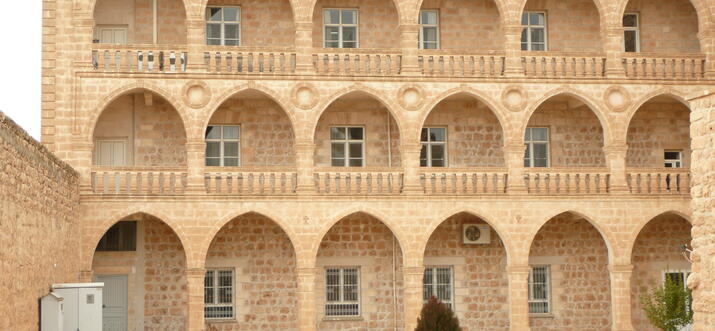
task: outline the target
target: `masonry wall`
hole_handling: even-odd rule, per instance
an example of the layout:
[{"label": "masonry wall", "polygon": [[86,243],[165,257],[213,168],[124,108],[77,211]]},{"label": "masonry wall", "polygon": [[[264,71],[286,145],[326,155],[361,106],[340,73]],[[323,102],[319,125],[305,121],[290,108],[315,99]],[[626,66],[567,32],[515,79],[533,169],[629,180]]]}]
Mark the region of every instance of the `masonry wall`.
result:
[{"label": "masonry wall", "polygon": [[284,231],[276,224],[266,217],[253,213],[238,217],[223,227],[213,240],[208,252],[206,264],[207,269],[214,268],[235,268],[235,321],[224,322],[207,320],[208,330],[298,330],[295,255],[293,247]]},{"label": "masonry wall", "polygon": [[241,166],[251,167],[268,166],[295,166],[294,135],[292,126],[288,117],[278,104],[268,99],[245,99],[233,98],[222,104],[210,120],[209,124],[234,125],[240,125],[240,140]]},{"label": "masonry wall", "polygon": [[500,123],[492,111],[483,104],[475,100],[467,101],[451,101],[447,100],[438,104],[431,112],[425,122],[424,127],[447,127],[447,145],[448,167],[501,167],[505,165],[503,149],[503,133]]},{"label": "masonry wall", "polygon": [[[389,228],[376,219],[365,214],[357,213],[346,217],[334,225],[322,240],[317,256],[316,293],[325,293],[325,268],[339,266],[351,267],[360,266],[360,278],[361,318],[329,319],[324,316],[325,295],[316,295],[316,311],[318,315],[318,330],[334,330],[357,331],[366,330],[385,331],[403,328],[402,282],[403,284],[401,249]],[[396,295],[397,301],[393,300]]]},{"label": "masonry wall", "polygon": [[598,231],[586,220],[575,217],[571,214],[565,213],[552,218],[538,232],[532,244],[529,257],[529,265],[550,265],[552,314],[548,316],[530,318],[531,331],[555,330],[610,330],[611,322],[611,307],[610,284],[608,268],[608,253],[606,245]]},{"label": "masonry wall", "polygon": [[295,28],[293,22],[293,12],[289,0],[209,0],[207,6],[239,6],[241,9],[241,46],[248,46],[293,47],[295,36]]},{"label": "masonry wall", "polygon": [[651,292],[654,287],[662,284],[665,271],[691,271],[690,263],[682,256],[681,245],[690,245],[691,239],[691,224],[677,215],[667,214],[655,218],[646,225],[637,238],[633,249],[632,260],[634,267],[632,278],[631,300],[633,324],[636,330],[658,331],[647,319],[640,303],[640,298],[645,294]]},{"label": "masonry wall", "polygon": [[[132,1],[114,0],[97,0],[95,7],[94,17],[96,25],[126,26],[128,30],[127,43],[132,44],[153,44],[153,7],[152,0],[136,0]],[[183,2],[179,0],[163,0],[157,2],[157,44],[186,44],[186,13]]]},{"label": "masonry wall", "polygon": [[668,53],[672,52],[695,53],[700,51],[698,35],[698,16],[690,1],[686,0],[658,1],[660,0],[629,0],[625,13],[638,13],[640,24],[640,51],[645,52],[655,52]]},{"label": "masonry wall", "polygon": [[4,271],[0,281],[0,291],[5,302],[0,309],[0,330],[27,330],[36,329],[38,324],[38,299],[49,293],[52,284],[78,281],[80,267],[79,204],[78,175],[74,170],[49,152],[0,111],[0,269]]},{"label": "masonry wall", "polygon": [[664,150],[682,150],[684,167],[690,167],[690,121],[689,116],[690,110],[681,103],[671,102],[648,102],[637,111],[630,123],[628,130],[628,143],[627,166],[638,167],[663,167],[664,161]]},{"label": "masonry wall", "polygon": [[464,224],[484,224],[485,222],[474,216],[465,213],[461,213],[447,219],[437,228],[428,241],[424,258],[426,267],[435,266],[453,266],[454,298],[454,308],[463,331],[490,330],[508,330],[510,325],[508,300],[508,280],[506,271],[507,259],[505,247],[498,235],[492,228],[491,233],[491,243],[484,245],[468,245],[463,243],[462,236],[462,229]]},{"label": "masonry wall", "polygon": [[99,118],[94,131],[94,139],[122,139],[127,141],[127,165],[148,166],[179,166],[186,165],[186,135],[181,118],[172,106],[165,100],[155,95],[153,97],[153,105],[147,106],[144,94],[136,93],[120,97],[107,107]]},{"label": "masonry wall", "polygon": [[600,38],[600,26],[599,13],[597,8],[592,0],[577,0],[569,1],[547,0],[528,0],[523,11],[533,11],[546,12],[547,20],[547,51],[570,52],[598,52],[602,51],[602,46]]},{"label": "masonry wall", "polygon": [[439,22],[440,49],[498,50],[503,49],[503,39],[500,29],[500,14],[494,0],[478,0],[474,1],[468,0],[423,0],[421,10],[438,10]]},{"label": "masonry wall", "polygon": [[313,47],[321,48],[324,46],[323,9],[345,8],[358,9],[358,36],[359,48],[399,48],[400,42],[400,33],[398,27],[398,17],[397,10],[394,5],[393,1],[371,0],[318,0],[314,8],[313,17]]}]

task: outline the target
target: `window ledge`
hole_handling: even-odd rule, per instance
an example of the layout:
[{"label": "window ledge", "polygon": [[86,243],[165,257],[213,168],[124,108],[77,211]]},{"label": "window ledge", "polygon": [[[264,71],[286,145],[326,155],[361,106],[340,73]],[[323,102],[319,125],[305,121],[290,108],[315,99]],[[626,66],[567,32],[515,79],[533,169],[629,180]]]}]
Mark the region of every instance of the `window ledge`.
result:
[{"label": "window ledge", "polygon": [[362,321],[364,320],[362,316],[343,316],[345,317],[337,316],[333,316],[335,317],[330,316],[327,316],[323,317],[322,321],[326,322],[341,321]]},{"label": "window ledge", "polygon": [[531,318],[554,318],[555,316],[551,313],[530,313],[529,316]]},{"label": "window ledge", "polygon": [[205,318],[205,324],[209,324],[207,325],[214,324],[221,324],[234,323],[238,323],[237,320],[238,319],[232,318],[221,319],[219,318]]}]

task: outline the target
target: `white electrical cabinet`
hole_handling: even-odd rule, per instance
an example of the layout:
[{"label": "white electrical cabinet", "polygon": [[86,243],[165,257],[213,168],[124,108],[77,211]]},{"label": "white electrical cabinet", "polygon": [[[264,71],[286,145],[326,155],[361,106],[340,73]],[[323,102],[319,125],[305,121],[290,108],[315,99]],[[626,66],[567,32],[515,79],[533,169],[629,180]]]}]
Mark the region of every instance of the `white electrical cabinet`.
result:
[{"label": "white electrical cabinet", "polygon": [[64,298],[53,292],[52,292],[41,298],[41,305],[40,309],[41,313],[41,331],[63,331],[63,305]]},{"label": "white electrical cabinet", "polygon": [[79,283],[77,284],[56,284],[52,286],[52,291],[59,296],[63,298],[63,306],[64,310],[63,319],[63,327],[62,331],[93,331],[102,330],[102,293],[103,283]]}]

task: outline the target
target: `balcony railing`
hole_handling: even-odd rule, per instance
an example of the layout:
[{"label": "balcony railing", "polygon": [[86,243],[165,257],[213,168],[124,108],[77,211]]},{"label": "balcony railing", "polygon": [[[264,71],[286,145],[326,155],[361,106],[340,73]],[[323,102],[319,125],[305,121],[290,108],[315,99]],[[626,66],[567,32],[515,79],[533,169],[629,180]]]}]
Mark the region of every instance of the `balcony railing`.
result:
[{"label": "balcony railing", "polygon": [[602,54],[590,53],[573,53],[551,52],[522,52],[522,63],[524,74],[528,77],[551,78],[600,78],[605,76],[606,57]]},{"label": "balcony railing", "polygon": [[420,178],[422,187],[425,194],[432,195],[478,195],[505,194],[507,185],[507,170],[499,168],[471,169],[437,168],[424,168]]},{"label": "balcony railing", "polygon": [[291,195],[296,193],[297,181],[297,173],[295,169],[268,169],[264,168],[260,169],[234,168],[215,168],[221,171],[208,171],[204,175],[206,191],[209,194],[245,195]]},{"label": "balcony railing", "polygon": [[610,174],[608,169],[602,168],[570,168],[566,169],[552,168],[543,168],[541,169],[532,168],[526,169],[524,177],[527,189],[529,194],[556,195],[607,194],[609,191],[609,186]]},{"label": "balcony railing", "polygon": [[624,69],[628,78],[641,79],[672,79],[695,80],[704,78],[705,66],[705,56],[701,54],[684,54],[676,56],[670,55],[642,53],[628,53],[623,58],[623,63]]},{"label": "balcony railing", "polygon": [[691,182],[690,170],[683,168],[679,169],[675,168],[654,168],[652,169],[642,168],[627,169],[627,182],[630,192],[634,194],[690,194]]},{"label": "balcony railing", "polygon": [[313,64],[316,74],[325,75],[360,76],[392,76],[401,74],[402,56],[400,50],[366,49],[323,49],[322,51],[313,54]]},{"label": "balcony railing", "polygon": [[184,193],[187,185],[187,173],[186,168],[152,167],[93,167],[91,174],[91,189],[94,194],[105,195],[176,195]]},{"label": "balcony railing", "polygon": [[503,53],[499,52],[484,54],[474,53],[458,50],[423,50],[419,52],[418,63],[423,75],[427,76],[444,77],[493,77],[502,76],[504,72],[505,57]]},{"label": "balcony railing", "polygon": [[294,50],[290,49],[262,48],[240,47],[228,47],[213,46],[204,48],[204,64],[209,72],[213,72],[243,74],[258,74],[262,75],[289,74],[295,73],[296,65],[296,54]]},{"label": "balcony railing", "polygon": [[403,186],[403,175],[402,171],[388,168],[359,168],[355,169],[335,168],[317,169],[314,173],[314,180],[316,193],[323,194],[354,195],[386,195],[401,194]]},{"label": "balcony railing", "polygon": [[187,54],[186,48],[180,47],[173,47],[157,45],[121,45],[97,44],[93,46],[92,55],[92,63],[94,70],[106,72],[124,72],[157,73],[186,72]]}]

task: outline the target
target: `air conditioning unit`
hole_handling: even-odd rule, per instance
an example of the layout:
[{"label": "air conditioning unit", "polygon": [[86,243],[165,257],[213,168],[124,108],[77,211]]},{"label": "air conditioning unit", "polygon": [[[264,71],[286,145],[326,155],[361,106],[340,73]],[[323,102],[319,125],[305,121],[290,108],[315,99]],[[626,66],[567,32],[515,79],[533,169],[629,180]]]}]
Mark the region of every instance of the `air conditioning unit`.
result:
[{"label": "air conditioning unit", "polygon": [[463,244],[490,244],[490,233],[491,233],[489,225],[485,224],[463,224]]}]

